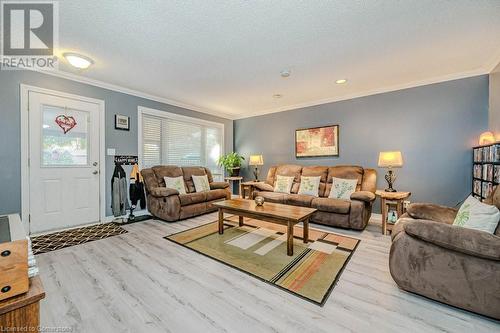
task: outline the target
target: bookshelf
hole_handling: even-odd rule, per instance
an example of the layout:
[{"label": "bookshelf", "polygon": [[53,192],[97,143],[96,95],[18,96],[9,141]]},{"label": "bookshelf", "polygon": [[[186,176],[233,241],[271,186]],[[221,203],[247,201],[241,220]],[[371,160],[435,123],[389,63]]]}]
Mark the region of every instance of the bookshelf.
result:
[{"label": "bookshelf", "polygon": [[472,189],[473,196],[482,201],[487,198],[500,183],[500,142],[495,142],[495,143],[487,145],[473,147],[473,166]]}]

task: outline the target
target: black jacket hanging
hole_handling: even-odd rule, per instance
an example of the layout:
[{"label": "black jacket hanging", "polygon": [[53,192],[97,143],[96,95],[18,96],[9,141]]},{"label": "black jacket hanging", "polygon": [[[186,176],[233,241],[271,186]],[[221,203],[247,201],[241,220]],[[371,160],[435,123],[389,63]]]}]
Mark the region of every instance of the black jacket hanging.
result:
[{"label": "black jacket hanging", "polygon": [[131,203],[133,207],[136,207],[139,200],[141,209],[146,209],[146,201],[143,181],[142,176],[139,171],[137,164],[133,166],[133,169],[130,176],[130,183],[129,192]]}]

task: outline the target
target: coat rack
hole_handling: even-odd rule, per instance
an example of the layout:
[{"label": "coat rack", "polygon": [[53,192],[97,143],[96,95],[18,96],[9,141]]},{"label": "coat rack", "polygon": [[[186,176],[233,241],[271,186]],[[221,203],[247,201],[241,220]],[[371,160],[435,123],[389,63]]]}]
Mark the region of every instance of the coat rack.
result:
[{"label": "coat rack", "polygon": [[132,155],[115,155],[114,157],[114,161],[115,165],[133,165],[138,164],[138,156]]},{"label": "coat rack", "polygon": [[[114,161],[115,165],[121,165],[119,166],[128,165],[132,166],[138,164],[138,156],[134,155],[115,155],[114,157]],[[134,216],[133,211],[136,209],[131,207],[129,215],[127,219],[127,222],[123,222],[119,224],[127,224],[147,220],[152,218],[152,216],[148,215]]]}]

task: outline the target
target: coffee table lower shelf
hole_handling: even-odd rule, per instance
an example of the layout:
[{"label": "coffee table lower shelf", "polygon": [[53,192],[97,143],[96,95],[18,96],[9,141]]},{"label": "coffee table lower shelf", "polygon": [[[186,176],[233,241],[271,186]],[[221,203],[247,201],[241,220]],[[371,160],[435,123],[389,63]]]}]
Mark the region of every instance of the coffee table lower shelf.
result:
[{"label": "coffee table lower shelf", "polygon": [[309,232],[309,215],[299,219],[293,220],[285,218],[281,218],[277,216],[273,217],[265,216],[256,212],[244,212],[238,209],[238,210],[225,207],[218,207],[218,230],[219,234],[224,234],[224,213],[235,215],[239,216],[239,226],[244,226],[244,217],[256,219],[268,222],[273,223],[279,224],[287,226],[287,256],[293,256],[293,238],[294,228],[295,224],[302,222],[303,224],[303,242],[306,243],[308,242]]}]

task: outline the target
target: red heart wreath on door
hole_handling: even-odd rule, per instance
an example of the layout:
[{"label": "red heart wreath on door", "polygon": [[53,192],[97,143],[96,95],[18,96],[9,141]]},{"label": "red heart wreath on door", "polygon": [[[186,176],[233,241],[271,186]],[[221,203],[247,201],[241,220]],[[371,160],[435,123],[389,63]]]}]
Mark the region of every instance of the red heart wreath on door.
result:
[{"label": "red heart wreath on door", "polygon": [[73,116],[70,116],[60,115],[56,117],[55,122],[63,131],[65,135],[68,132],[77,125],[77,123]]}]

